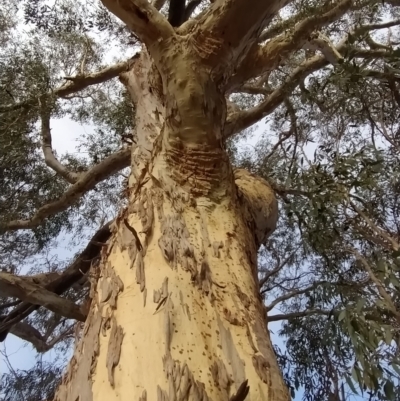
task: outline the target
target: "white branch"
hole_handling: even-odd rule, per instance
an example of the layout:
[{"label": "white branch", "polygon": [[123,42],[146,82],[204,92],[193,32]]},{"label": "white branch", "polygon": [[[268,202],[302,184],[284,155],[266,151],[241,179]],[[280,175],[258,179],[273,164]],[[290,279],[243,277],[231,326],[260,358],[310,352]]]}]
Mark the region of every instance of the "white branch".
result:
[{"label": "white branch", "polygon": [[63,298],[28,280],[25,280],[15,275],[4,272],[0,272],[0,290],[3,295],[10,297],[15,297],[26,302],[43,306],[52,311],[68,318],[83,321],[85,321],[86,316],[77,305],[73,302]]},{"label": "white branch", "polygon": [[45,99],[43,96],[39,101],[40,109],[41,125],[42,147],[43,152],[46,165],[49,167],[62,177],[68,182],[72,184],[76,182],[79,178],[79,174],[70,171],[55,157],[52,146],[52,141],[50,125],[50,112],[49,105],[45,105]]}]

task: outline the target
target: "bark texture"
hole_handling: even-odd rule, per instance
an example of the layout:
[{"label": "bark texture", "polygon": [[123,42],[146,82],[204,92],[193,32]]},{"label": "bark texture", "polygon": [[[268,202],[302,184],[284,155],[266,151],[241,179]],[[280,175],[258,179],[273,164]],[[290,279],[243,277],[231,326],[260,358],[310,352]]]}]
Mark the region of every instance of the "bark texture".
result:
[{"label": "bark texture", "polygon": [[160,54],[155,68],[145,52],[121,78],[136,104],[138,142],[132,153],[132,172],[129,182],[129,206],[122,211],[112,226],[113,235],[103,251],[100,264],[92,274],[99,276],[92,288],[90,311],[71,363],[56,396],[57,401],[128,400],[186,401],[214,400],[285,401],[290,399],[279,370],[267,329],[265,308],[259,295],[257,272],[257,249],[273,230],[277,219],[277,205],[273,191],[267,183],[242,170],[233,172],[224,149],[222,138],[226,111],[225,101],[206,69],[202,69],[175,43],[170,54]]}]

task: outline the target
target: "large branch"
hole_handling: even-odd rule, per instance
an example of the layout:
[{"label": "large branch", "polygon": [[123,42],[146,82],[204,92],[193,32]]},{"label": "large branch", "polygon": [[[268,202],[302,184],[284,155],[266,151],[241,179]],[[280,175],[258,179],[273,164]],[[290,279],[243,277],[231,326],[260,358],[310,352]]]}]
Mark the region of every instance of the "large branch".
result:
[{"label": "large branch", "polygon": [[315,56],[308,60],[307,60],[294,70],[280,87],[274,90],[265,100],[255,107],[250,109],[238,112],[228,116],[227,122],[224,131],[224,137],[228,138],[241,131],[251,126],[256,123],[261,119],[272,113],[296,87],[306,76],[314,72],[327,65],[328,63],[324,56]]},{"label": "large branch", "polygon": [[[281,86],[275,89],[265,100],[255,107],[229,115],[227,121],[224,131],[224,137],[228,138],[241,131],[251,126],[270,114],[278,107],[307,76],[317,71],[325,66],[329,65],[329,62],[324,55],[322,56],[315,56],[302,62],[286,79]],[[331,49],[331,54],[335,53],[340,54],[347,51],[349,56],[356,58],[366,58],[364,59],[393,57],[392,52],[384,49],[367,49],[353,48],[347,44],[348,35],[333,49]]]},{"label": "large branch", "polygon": [[[69,267],[59,276],[53,275],[54,279],[48,282],[49,277],[42,278],[38,281],[45,283],[41,287],[58,295],[60,295],[64,293],[87,274],[93,262],[99,255],[102,248],[111,236],[110,226],[111,222],[108,222],[96,232],[86,247]],[[4,340],[11,329],[23,319],[36,310],[38,306],[25,302],[19,305],[4,318],[0,323],[0,342]],[[32,280],[37,276],[29,278]]]},{"label": "large branch", "polygon": [[280,9],[292,1],[290,0],[218,0],[213,3],[208,11],[199,21],[199,33],[196,41],[199,47],[204,46],[204,58],[214,65],[226,66],[229,62],[236,64],[237,60],[244,56],[253,44],[257,41],[259,32],[270,22]]},{"label": "large branch", "polygon": [[30,281],[9,273],[4,272],[0,272],[0,292],[7,297],[15,297],[35,305],[41,305],[56,313],[71,319],[82,321],[86,320],[86,315],[81,310],[81,308],[74,303],[57,295]]},{"label": "large branch", "polygon": [[60,198],[39,208],[31,218],[26,220],[14,220],[0,225],[0,232],[13,231],[21,229],[32,229],[42,224],[45,219],[55,214],[66,210],[75,203],[87,192],[92,189],[100,182],[106,179],[129,165],[130,161],[131,149],[127,148],[115,153],[106,158],[82,175],[76,183],[70,186]]},{"label": "large branch", "polygon": [[309,39],[310,35],[315,31],[326,25],[335,21],[342,17],[352,5],[352,0],[340,0],[332,6],[328,5],[317,13],[308,17],[296,24],[293,30],[288,33],[285,33],[271,40],[266,45],[254,45],[241,65],[232,80],[231,85],[235,86],[251,78],[258,77],[266,71],[272,70],[291,53],[302,48]]},{"label": "large branch", "polygon": [[[105,82],[116,77],[121,73],[128,70],[135,56],[125,62],[121,62],[105,68],[99,71],[89,74],[81,75],[73,77],[66,77],[67,82],[63,85],[47,94],[49,96],[54,96],[64,98],[72,94],[83,90],[90,86]],[[11,111],[23,108],[31,107],[32,105],[37,104],[37,96],[35,98],[12,104],[6,105],[0,105],[0,113]]]},{"label": "large branch", "polygon": [[162,14],[151,4],[146,0],[101,0],[104,6],[128,26],[139,38],[149,48],[168,39],[174,35],[174,30]]}]

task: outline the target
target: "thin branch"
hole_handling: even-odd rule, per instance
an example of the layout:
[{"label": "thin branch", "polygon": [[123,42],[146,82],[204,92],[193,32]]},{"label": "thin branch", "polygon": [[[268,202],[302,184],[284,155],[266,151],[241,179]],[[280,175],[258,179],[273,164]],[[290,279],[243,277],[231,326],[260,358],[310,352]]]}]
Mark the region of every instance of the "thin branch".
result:
[{"label": "thin branch", "polygon": [[264,88],[260,86],[246,85],[244,85],[242,86],[234,91],[234,92],[239,93],[246,93],[254,95],[266,95],[270,94],[271,91],[266,88]]},{"label": "thin branch", "polygon": [[26,220],[15,220],[5,223],[0,226],[0,232],[13,231],[21,229],[29,229],[34,228],[42,224],[45,219],[55,214],[66,210],[75,203],[87,192],[93,189],[100,182],[108,178],[122,169],[128,166],[130,162],[131,148],[126,148],[116,152],[100,162],[82,175],[76,183],[70,186],[60,198],[39,208],[31,218]]},{"label": "thin branch", "polygon": [[39,331],[26,322],[19,322],[10,329],[10,333],[20,338],[25,341],[30,342],[35,348],[37,352],[44,352],[48,350],[45,340]]},{"label": "thin branch", "polygon": [[384,114],[383,107],[382,105],[381,114],[380,124],[381,126],[381,130],[380,130],[382,134],[389,143],[399,152],[400,152],[400,148],[393,139],[392,139],[387,131],[386,127],[384,123]]},{"label": "thin branch", "polygon": [[10,333],[32,344],[35,348],[37,352],[42,353],[46,352],[55,346],[59,342],[64,339],[67,335],[72,333],[75,323],[70,325],[57,336],[49,342],[47,343],[45,339],[38,330],[29,324],[25,322],[19,322],[10,328]]},{"label": "thin branch", "polygon": [[50,119],[51,115],[49,105],[46,105],[44,97],[39,100],[40,111],[41,125],[42,147],[43,152],[46,165],[52,169],[69,183],[74,184],[78,180],[80,175],[70,171],[55,157],[52,146],[52,141],[50,125]]},{"label": "thin branch", "polygon": [[316,288],[319,286],[328,283],[325,281],[318,281],[307,287],[302,289],[297,289],[289,292],[277,298],[269,304],[266,308],[267,312],[273,309],[277,304],[296,296],[299,295],[303,294]]},{"label": "thin branch", "polygon": [[43,306],[56,313],[69,318],[78,320],[85,321],[86,315],[81,310],[81,308],[74,303],[57,295],[52,292],[47,290],[40,286],[10,273],[0,272],[0,291],[7,296],[11,297],[15,297],[25,302]]},{"label": "thin branch", "polygon": [[[121,73],[129,70],[133,60],[138,56],[136,55],[124,62],[121,62],[105,68],[97,72],[81,76],[69,77],[65,78],[68,82],[45,95],[50,96],[54,96],[64,98],[72,94],[83,90],[90,86],[105,82],[116,77]],[[33,99],[29,99],[18,103],[7,105],[0,105],[0,113],[31,107],[37,104],[37,96]]]},{"label": "thin branch", "polygon": [[259,285],[260,289],[270,278],[270,277],[278,273],[291,259],[296,253],[299,250],[300,246],[298,246],[295,251],[294,251],[286,258],[273,269],[267,272],[266,273],[264,277],[260,280]]},{"label": "thin branch", "polygon": [[332,314],[332,311],[323,310],[317,309],[311,309],[313,310],[308,310],[299,312],[295,312],[284,314],[276,314],[278,315],[267,316],[267,319],[268,323],[271,322],[296,318],[314,315],[324,315],[328,316]]},{"label": "thin branch", "polygon": [[16,306],[22,302],[18,300],[16,301],[10,302],[0,305],[0,311],[4,309],[10,308],[11,307]]},{"label": "thin branch", "polygon": [[283,144],[287,139],[291,137],[292,133],[292,130],[289,130],[281,133],[279,134],[280,138],[277,143],[273,146],[272,150],[265,156],[263,160],[264,162],[274,155],[279,146]]},{"label": "thin branch", "polygon": [[46,345],[48,350],[52,348],[59,342],[65,338],[68,334],[72,334],[73,332],[74,327],[76,323],[74,323],[70,325],[57,336],[55,337],[50,341]]},{"label": "thin branch", "polygon": [[356,204],[350,200],[349,202],[352,207],[357,214],[362,218],[375,233],[381,236],[392,245],[392,249],[395,251],[399,250],[400,246],[398,242],[389,235],[388,236],[387,232],[379,227],[374,223],[372,221],[362,210],[358,208]]},{"label": "thin branch", "polygon": [[393,312],[397,319],[400,323],[400,314],[396,307],[393,303],[392,299],[385,289],[381,281],[377,278],[368,262],[356,249],[352,248],[346,248],[347,251],[355,256],[358,261],[360,261],[363,266],[368,274],[371,280],[376,286],[378,290],[379,295],[385,300],[388,308],[392,312]]},{"label": "thin branch", "polygon": [[398,25],[400,25],[400,19],[396,19],[396,20],[389,21],[384,23],[376,24],[364,25],[357,28],[356,27],[355,34],[356,36],[360,35],[360,34],[374,30],[377,30],[389,28]]},{"label": "thin branch", "polygon": [[149,49],[151,54],[151,47],[161,45],[175,34],[174,30],[165,17],[151,4],[146,0],[101,0],[101,1],[105,7],[127,25]]}]

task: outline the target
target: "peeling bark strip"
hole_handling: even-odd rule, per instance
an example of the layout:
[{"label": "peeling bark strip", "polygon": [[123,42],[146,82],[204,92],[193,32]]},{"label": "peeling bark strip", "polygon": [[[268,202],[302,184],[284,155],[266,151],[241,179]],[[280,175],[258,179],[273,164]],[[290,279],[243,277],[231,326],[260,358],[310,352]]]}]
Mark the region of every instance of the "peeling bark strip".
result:
[{"label": "peeling bark strip", "polygon": [[158,242],[160,248],[165,259],[172,267],[176,268],[179,263],[185,271],[189,271],[193,280],[197,277],[198,272],[197,271],[196,261],[194,255],[194,249],[190,242],[190,236],[183,217],[179,214],[169,215],[164,218],[162,222],[161,229],[162,234]]},{"label": "peeling bark strip", "polygon": [[249,392],[250,388],[248,385],[248,380],[245,380],[239,387],[235,395],[230,398],[229,401],[244,401],[246,398]]},{"label": "peeling bark strip", "polygon": [[143,390],[143,392],[141,396],[139,397],[139,401],[147,401],[147,391],[145,390]]},{"label": "peeling bark strip", "polygon": [[99,303],[108,303],[112,309],[116,309],[118,294],[123,291],[124,287],[123,283],[119,276],[117,276],[112,268],[108,262],[106,269],[103,270],[104,277],[100,284],[100,290],[99,292],[100,296]]},{"label": "peeling bark strip", "polygon": [[145,288],[145,281],[144,262],[142,252],[143,251],[139,251],[137,254],[136,261],[136,281],[140,286],[140,291],[143,292]]},{"label": "peeling bark strip", "polygon": [[218,359],[214,363],[210,368],[211,373],[215,384],[216,385],[222,390],[225,390],[226,394],[229,395],[229,391],[232,381],[232,380],[229,376],[226,368],[225,365],[222,360]]},{"label": "peeling bark strip", "polygon": [[108,372],[108,378],[111,386],[113,387],[115,386],[114,375],[114,368],[118,365],[120,358],[122,341],[124,336],[122,327],[118,325],[115,318],[112,318],[112,327],[109,340],[107,355],[107,359],[106,364]]},{"label": "peeling bark strip", "polygon": [[168,380],[168,393],[160,388],[162,387],[158,387],[158,396],[167,401],[177,400],[175,401],[187,401],[191,400],[202,401],[211,401],[211,399],[208,395],[204,383],[194,379],[193,373],[192,373],[185,362],[182,367],[181,364],[178,360],[173,360],[169,353],[162,358],[165,375]]}]

